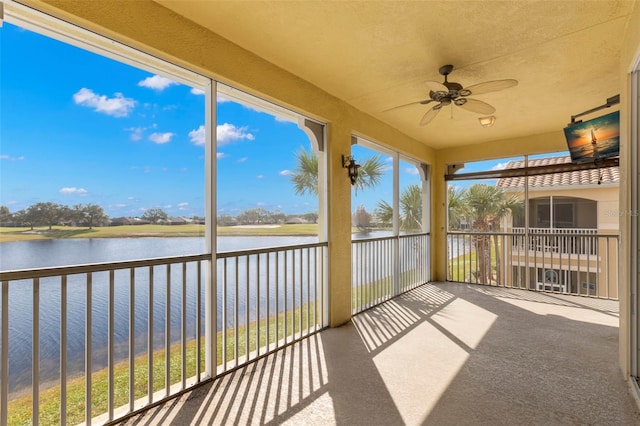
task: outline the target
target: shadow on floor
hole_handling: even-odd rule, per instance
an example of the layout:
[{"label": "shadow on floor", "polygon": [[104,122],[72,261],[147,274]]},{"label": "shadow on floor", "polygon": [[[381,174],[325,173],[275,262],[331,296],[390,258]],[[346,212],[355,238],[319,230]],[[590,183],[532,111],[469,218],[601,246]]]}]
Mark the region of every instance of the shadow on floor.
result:
[{"label": "shadow on floor", "polygon": [[581,298],[559,298],[531,292],[453,283],[425,285],[356,316],[345,326],[323,331],[129,420],[125,424],[217,424],[394,425],[408,424],[459,425],[569,424],[640,425],[640,415],[617,365],[618,338],[616,301],[599,301],[595,306]]}]

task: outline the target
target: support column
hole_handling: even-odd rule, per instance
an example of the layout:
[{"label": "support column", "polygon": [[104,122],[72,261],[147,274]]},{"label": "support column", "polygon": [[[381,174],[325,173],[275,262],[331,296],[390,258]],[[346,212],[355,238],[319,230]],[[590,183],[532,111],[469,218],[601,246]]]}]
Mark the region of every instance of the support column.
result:
[{"label": "support column", "polygon": [[352,275],[351,264],[351,186],[347,171],[342,166],[342,156],[351,154],[351,129],[338,123],[331,123],[328,127],[327,150],[327,169],[328,179],[327,183],[329,262],[328,273],[329,299],[329,325],[334,328],[351,320],[351,279]]}]

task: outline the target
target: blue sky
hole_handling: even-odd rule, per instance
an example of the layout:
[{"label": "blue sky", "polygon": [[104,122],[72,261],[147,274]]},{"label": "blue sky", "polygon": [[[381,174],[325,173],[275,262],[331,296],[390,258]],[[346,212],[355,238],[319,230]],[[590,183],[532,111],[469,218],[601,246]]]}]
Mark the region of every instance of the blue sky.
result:
[{"label": "blue sky", "polygon": [[[0,204],[15,212],[38,202],[53,202],[71,206],[90,203],[101,205],[110,217],[141,216],[147,208],[161,208],[172,216],[204,216],[204,141],[205,97],[201,91],[154,74],[5,23],[0,31]],[[296,168],[295,152],[302,148],[310,150],[310,141],[296,124],[231,101],[220,99],[217,106],[217,214],[236,215],[246,209],[259,207],[288,214],[317,211],[317,197],[295,195],[289,174]],[[388,155],[380,154],[387,166],[384,179],[375,190],[360,191],[352,198],[352,210],[362,204],[370,212],[381,198],[390,203],[392,199],[392,164]],[[420,182],[416,168],[408,163],[400,162],[400,188]],[[360,164],[376,152],[354,145],[352,154]],[[480,166],[486,169],[498,166],[499,160]]]}]

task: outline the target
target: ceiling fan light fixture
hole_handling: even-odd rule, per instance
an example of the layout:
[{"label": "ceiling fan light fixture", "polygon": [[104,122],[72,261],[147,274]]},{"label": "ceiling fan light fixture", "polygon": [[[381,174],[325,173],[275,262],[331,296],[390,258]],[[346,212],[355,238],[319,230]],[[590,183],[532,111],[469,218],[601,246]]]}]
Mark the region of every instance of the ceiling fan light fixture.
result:
[{"label": "ceiling fan light fixture", "polygon": [[492,115],[492,116],[481,117],[479,118],[478,119],[481,126],[487,128],[493,126],[494,122],[495,124],[496,117]]}]

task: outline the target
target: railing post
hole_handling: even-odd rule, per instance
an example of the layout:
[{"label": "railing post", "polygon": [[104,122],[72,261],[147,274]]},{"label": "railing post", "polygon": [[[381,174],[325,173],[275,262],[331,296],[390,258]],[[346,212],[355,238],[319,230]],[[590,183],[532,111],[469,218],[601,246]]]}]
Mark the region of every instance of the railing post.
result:
[{"label": "railing post", "polygon": [[0,380],[0,425],[6,425],[8,421],[8,329],[9,331],[8,322],[9,315],[8,311],[9,281],[2,281],[2,295],[1,328],[2,338],[0,352],[0,367],[1,371]]}]

